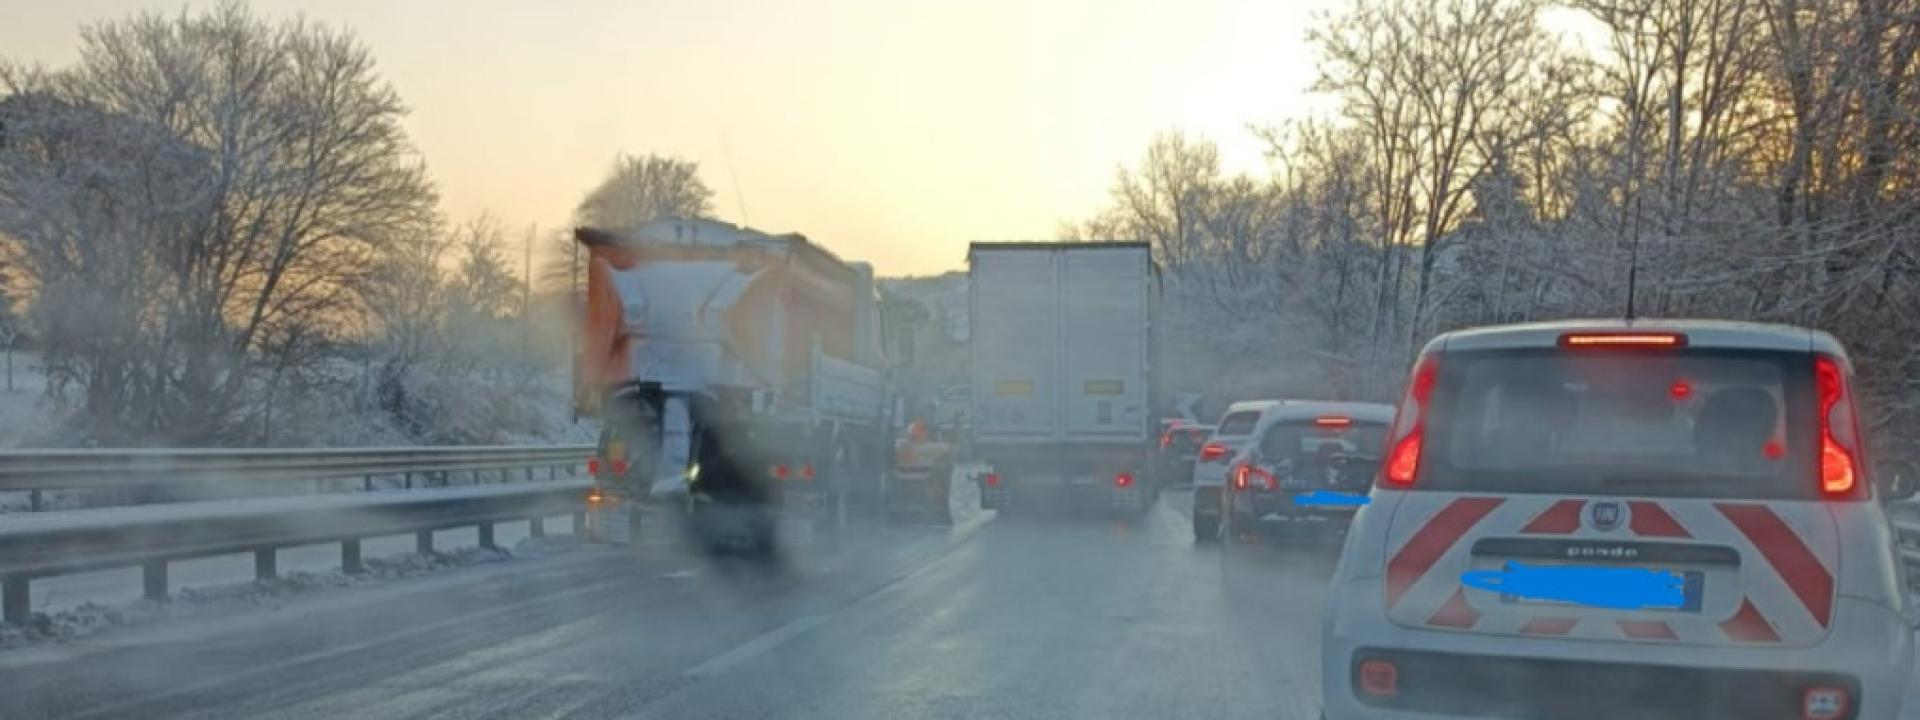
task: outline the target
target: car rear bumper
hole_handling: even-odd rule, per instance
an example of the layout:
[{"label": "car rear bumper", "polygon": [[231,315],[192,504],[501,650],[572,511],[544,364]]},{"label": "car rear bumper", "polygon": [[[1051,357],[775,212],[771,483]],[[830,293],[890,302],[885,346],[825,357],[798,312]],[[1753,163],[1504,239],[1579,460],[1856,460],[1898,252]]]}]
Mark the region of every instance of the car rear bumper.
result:
[{"label": "car rear bumper", "polygon": [[1348,672],[1355,673],[1362,662],[1376,660],[1392,662],[1398,670],[1397,694],[1390,698],[1362,698],[1359,702],[1370,709],[1395,713],[1416,712],[1452,717],[1603,719],[1629,717],[1639,720],[1698,720],[1797,717],[1805,690],[1815,687],[1843,687],[1851,698],[1859,698],[1859,678],[1839,673],[1732,669],[1707,669],[1668,665],[1608,663],[1360,648],[1351,656]]},{"label": "car rear bumper", "polygon": [[[1383,611],[1379,578],[1334,588],[1343,602],[1330,606],[1322,638],[1322,694],[1328,720],[1484,718],[1715,718],[1799,717],[1800,696],[1809,685],[1830,683],[1850,690],[1850,718],[1891,719],[1897,716],[1912,666],[1912,633],[1899,616],[1883,606],[1854,598],[1839,597],[1830,634],[1819,644],[1803,647],[1758,647],[1751,645],[1676,645],[1520,637],[1410,629],[1390,624]],[[1369,658],[1396,662],[1400,696],[1390,701],[1363,699],[1356,691],[1356,668]]]}]

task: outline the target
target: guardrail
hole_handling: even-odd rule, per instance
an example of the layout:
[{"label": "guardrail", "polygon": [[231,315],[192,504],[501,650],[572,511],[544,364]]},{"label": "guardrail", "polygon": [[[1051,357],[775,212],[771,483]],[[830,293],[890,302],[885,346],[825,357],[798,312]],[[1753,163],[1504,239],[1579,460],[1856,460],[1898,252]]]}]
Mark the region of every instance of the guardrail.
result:
[{"label": "guardrail", "polygon": [[[363,538],[414,533],[418,552],[432,552],[434,530],[477,526],[481,546],[492,547],[494,523],[529,519],[532,536],[544,535],[543,518],[572,514],[576,534],[583,528],[586,479],[571,476],[593,451],[593,445],[527,447],[433,447],[302,450],[66,450],[0,452],[0,490],[26,490],[281,482],[349,477],[371,477],[457,471],[524,470],[531,481],[536,468],[550,468],[549,481],[434,488],[392,492],[354,492],[187,502],[0,516],[0,621],[18,624],[30,619],[30,584],[33,579],[118,567],[141,566],[145,597],[158,600],[168,596],[167,567],[171,561],[253,552],[257,577],[275,577],[279,548],[339,542],[344,572],[362,573],[360,542]],[[567,468],[569,478],[559,478],[559,468]]]}]

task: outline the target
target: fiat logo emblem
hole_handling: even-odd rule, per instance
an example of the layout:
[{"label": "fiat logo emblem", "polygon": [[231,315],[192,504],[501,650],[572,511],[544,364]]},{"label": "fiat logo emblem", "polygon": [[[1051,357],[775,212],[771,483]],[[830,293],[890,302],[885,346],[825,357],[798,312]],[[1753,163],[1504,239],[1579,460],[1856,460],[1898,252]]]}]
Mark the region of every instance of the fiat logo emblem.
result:
[{"label": "fiat logo emblem", "polygon": [[1603,501],[1590,504],[1588,513],[1589,523],[1596,531],[1612,531],[1621,525],[1625,515],[1625,509],[1621,503],[1613,501]]}]

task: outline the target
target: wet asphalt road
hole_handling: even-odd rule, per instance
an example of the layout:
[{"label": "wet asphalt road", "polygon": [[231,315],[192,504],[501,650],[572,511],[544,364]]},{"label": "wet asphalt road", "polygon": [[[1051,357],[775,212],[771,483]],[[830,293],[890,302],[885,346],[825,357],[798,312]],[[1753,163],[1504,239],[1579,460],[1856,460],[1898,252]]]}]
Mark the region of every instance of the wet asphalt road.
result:
[{"label": "wet asphalt road", "polygon": [[1318,710],[1318,624],[1334,550],[1285,550],[1249,545],[1195,546],[1186,519],[1188,493],[1169,491],[1140,522],[1030,514],[963,513],[954,527],[871,528],[839,550],[803,553],[778,570],[659,548],[598,548],[468,569],[366,589],[326,592],[244,611],[170,621],[78,642],[0,652],[0,718],[822,718],[1315,718]]}]

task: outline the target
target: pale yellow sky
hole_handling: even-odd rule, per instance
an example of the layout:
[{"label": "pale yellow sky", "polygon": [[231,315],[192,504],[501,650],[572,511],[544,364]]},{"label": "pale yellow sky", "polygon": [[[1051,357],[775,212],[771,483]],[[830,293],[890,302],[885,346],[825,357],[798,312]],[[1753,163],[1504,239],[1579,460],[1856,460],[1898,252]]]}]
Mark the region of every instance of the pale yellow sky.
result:
[{"label": "pale yellow sky", "polygon": [[[1260,147],[1244,126],[1296,117],[1325,104],[1306,95],[1315,70],[1304,36],[1312,12],[1338,0],[981,0],[941,3],[888,0],[704,1],[528,0],[253,0],[255,12],[275,18],[300,14],[355,30],[412,108],[408,127],[442,191],[444,211],[458,219],[486,210],[517,226],[557,227],[620,152],[673,154],[699,162],[723,218],[771,231],[799,231],[850,259],[870,260],[883,275],[922,274],[960,268],[969,240],[1046,239],[1062,220],[1085,217],[1104,203],[1116,166],[1135,162],[1156,130],[1179,127],[1220,141],[1229,170],[1265,173]],[[131,0],[0,0],[0,57],[59,65],[74,59],[79,24],[150,8],[178,10],[179,2]]]}]

